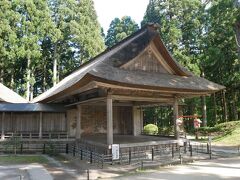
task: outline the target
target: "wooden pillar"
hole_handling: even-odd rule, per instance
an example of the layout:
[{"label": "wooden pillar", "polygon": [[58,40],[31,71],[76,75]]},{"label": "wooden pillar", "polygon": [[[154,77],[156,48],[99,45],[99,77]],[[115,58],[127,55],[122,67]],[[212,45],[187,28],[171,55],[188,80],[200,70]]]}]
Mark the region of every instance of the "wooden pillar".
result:
[{"label": "wooden pillar", "polygon": [[77,105],[77,116],[76,131],[76,139],[80,139],[81,137],[81,119],[82,109],[81,105]]},{"label": "wooden pillar", "polygon": [[142,134],[144,126],[143,122],[143,118],[144,114],[143,109],[141,106],[140,113],[140,130]]},{"label": "wooden pillar", "polygon": [[2,112],[2,120],[1,124],[2,122],[1,126],[2,124],[1,135],[1,139],[4,139],[5,138],[4,129],[4,122],[5,116],[5,112]]},{"label": "wooden pillar", "polygon": [[203,125],[204,127],[207,126],[207,119],[206,104],[206,97],[205,96],[201,96],[202,106],[202,115]]},{"label": "wooden pillar", "polygon": [[133,134],[134,136],[141,135],[141,110],[137,107],[135,106],[134,105],[132,110],[133,112]]},{"label": "wooden pillar", "polygon": [[42,136],[42,118],[43,120],[42,112],[40,112],[39,117],[39,137],[41,140]]},{"label": "wooden pillar", "polygon": [[112,100],[112,96],[111,95],[107,95],[107,144],[109,145],[113,144],[113,117],[112,110],[113,112],[112,102],[113,104]]},{"label": "wooden pillar", "polygon": [[177,123],[178,115],[178,99],[175,97],[173,105],[173,114],[174,128],[174,135],[176,139],[179,139],[179,128]]}]

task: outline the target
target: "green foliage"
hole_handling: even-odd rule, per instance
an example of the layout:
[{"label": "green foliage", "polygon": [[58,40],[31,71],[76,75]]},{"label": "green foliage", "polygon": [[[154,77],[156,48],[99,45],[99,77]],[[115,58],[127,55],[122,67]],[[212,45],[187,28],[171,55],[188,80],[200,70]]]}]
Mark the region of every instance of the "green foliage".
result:
[{"label": "green foliage", "polygon": [[146,124],[148,125],[144,126],[144,132],[145,134],[154,135],[158,134],[158,127],[156,125],[152,124]]},{"label": "green foliage", "polygon": [[169,126],[165,127],[159,127],[158,132],[158,134],[166,136],[173,135],[174,133],[174,126]]},{"label": "green foliage", "polygon": [[[31,0],[16,0],[10,1],[4,0],[0,2],[0,81],[6,85],[14,89],[21,94],[25,94],[28,99],[39,94],[48,89],[56,82],[75,69],[81,64],[100,53],[104,48],[104,43],[94,7],[92,0],[84,0],[78,1],[66,0],[51,0],[45,1],[41,0],[37,1]],[[55,73],[58,78],[52,78]],[[56,64],[56,69],[52,68]]]},{"label": "green foliage", "polygon": [[112,21],[108,30],[107,33],[105,41],[106,46],[109,47],[113,46],[113,45],[127,37],[139,29],[139,28],[135,21],[132,20],[130,16],[125,16],[121,18],[123,19],[116,18],[113,20]]},{"label": "green foliage", "polygon": [[233,121],[229,122],[221,123],[213,127],[202,127],[198,128],[198,132],[204,135],[208,135],[212,134],[221,135],[221,136],[226,135],[230,133],[235,130],[235,129],[240,127],[240,121]]},{"label": "green foliage", "polygon": [[165,44],[172,53],[177,60],[186,67],[191,70],[196,74],[200,75],[199,58],[199,54],[200,48],[199,38],[201,37],[202,25],[202,21],[201,17],[203,8],[204,8],[199,0],[171,0],[167,1],[163,0],[150,0],[143,20],[142,25],[149,23],[158,23],[160,26],[159,32]]},{"label": "green foliage", "polygon": [[46,145],[46,151],[45,149],[46,154],[50,155],[51,156],[56,156],[58,154],[57,151],[57,150],[54,144],[53,143],[49,143],[47,144]]}]

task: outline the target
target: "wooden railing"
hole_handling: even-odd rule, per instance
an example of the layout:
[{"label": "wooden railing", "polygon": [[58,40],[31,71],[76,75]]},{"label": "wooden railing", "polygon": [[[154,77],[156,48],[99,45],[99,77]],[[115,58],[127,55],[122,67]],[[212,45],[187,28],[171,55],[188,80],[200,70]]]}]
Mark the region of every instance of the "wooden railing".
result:
[{"label": "wooden railing", "polygon": [[42,133],[42,137],[40,137],[38,132],[7,132],[3,134],[1,134],[1,139],[8,139],[14,137],[22,139],[68,139],[69,137],[67,132],[44,132]]}]

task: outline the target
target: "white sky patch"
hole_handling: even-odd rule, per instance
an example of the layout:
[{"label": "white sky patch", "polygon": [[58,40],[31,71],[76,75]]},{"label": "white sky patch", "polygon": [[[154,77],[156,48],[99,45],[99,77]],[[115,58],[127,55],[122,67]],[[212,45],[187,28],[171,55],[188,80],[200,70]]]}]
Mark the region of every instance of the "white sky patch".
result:
[{"label": "white sky patch", "polygon": [[105,35],[107,31],[112,20],[116,17],[121,18],[124,16],[131,16],[131,17],[134,21],[140,25],[141,22],[145,13],[149,0],[93,0],[94,2],[96,13],[97,11],[98,20],[100,24],[104,29]]}]

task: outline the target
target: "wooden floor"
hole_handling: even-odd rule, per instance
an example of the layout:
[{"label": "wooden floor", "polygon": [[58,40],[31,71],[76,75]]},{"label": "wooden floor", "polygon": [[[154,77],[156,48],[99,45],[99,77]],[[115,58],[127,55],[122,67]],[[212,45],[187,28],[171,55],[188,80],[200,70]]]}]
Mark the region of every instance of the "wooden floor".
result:
[{"label": "wooden floor", "polygon": [[[139,146],[148,144],[149,145],[160,144],[164,144],[164,143],[176,141],[173,137],[169,137],[153,136],[142,135],[138,136],[128,135],[114,135],[113,140],[113,144],[120,144],[120,146]],[[82,140],[89,143],[97,145],[107,145],[107,139],[106,134],[96,134],[94,135],[84,135],[82,136]]]}]

